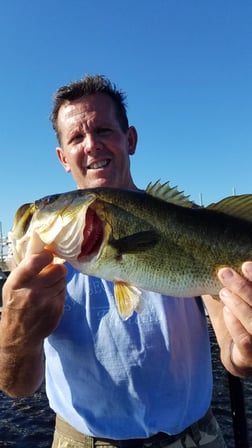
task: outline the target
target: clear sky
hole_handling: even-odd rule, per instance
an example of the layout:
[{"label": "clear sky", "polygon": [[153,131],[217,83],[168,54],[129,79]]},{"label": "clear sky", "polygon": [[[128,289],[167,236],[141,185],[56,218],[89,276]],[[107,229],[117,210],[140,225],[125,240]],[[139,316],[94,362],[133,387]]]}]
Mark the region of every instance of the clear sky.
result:
[{"label": "clear sky", "polygon": [[89,74],[101,73],[107,76],[127,93],[129,122],[137,127],[139,135],[138,149],[131,162],[133,175],[138,186],[142,188],[151,180],[168,180],[199,202],[202,195],[204,205],[232,194],[252,193],[252,0],[246,0],[80,0],[10,0],[1,3],[0,16],[0,75],[1,91],[0,114],[1,184],[0,219],[5,235],[11,227],[16,209],[22,204],[49,194],[67,191],[75,188],[71,175],[67,175],[59,164],[55,154],[56,141],[49,119],[53,94],[58,87]]}]

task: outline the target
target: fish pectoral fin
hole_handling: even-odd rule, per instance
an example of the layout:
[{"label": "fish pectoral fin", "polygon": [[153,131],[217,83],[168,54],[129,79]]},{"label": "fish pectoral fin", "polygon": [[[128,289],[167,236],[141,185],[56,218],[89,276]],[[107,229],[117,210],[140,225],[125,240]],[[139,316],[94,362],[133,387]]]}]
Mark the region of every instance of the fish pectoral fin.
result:
[{"label": "fish pectoral fin", "polygon": [[127,283],[120,281],[116,281],[114,285],[114,292],[117,308],[119,313],[123,320],[126,320],[131,317],[134,311],[141,312],[141,296],[142,292],[136,287]]},{"label": "fish pectoral fin", "polygon": [[153,231],[143,231],[118,239],[110,239],[109,244],[117,250],[119,254],[130,253],[134,253],[147,250],[155,246],[158,242],[159,238],[157,233]]}]

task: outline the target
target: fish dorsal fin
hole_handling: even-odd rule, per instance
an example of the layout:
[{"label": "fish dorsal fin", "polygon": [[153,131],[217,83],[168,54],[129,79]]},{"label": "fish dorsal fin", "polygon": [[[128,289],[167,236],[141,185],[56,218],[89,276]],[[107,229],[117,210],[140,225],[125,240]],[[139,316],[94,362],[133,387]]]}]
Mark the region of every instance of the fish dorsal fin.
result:
[{"label": "fish dorsal fin", "polygon": [[205,208],[211,209],[225,213],[225,214],[252,222],[252,194],[245,194],[243,195],[231,196],[223,199],[219,202],[210,204]]},{"label": "fish dorsal fin", "polygon": [[160,183],[160,179],[153,184],[151,181],[148,185],[146,189],[146,193],[163,200],[174,204],[190,208],[192,208],[194,205],[192,201],[190,201],[189,196],[185,196],[183,191],[178,191],[177,186],[171,187],[169,182],[167,182],[163,184]]}]

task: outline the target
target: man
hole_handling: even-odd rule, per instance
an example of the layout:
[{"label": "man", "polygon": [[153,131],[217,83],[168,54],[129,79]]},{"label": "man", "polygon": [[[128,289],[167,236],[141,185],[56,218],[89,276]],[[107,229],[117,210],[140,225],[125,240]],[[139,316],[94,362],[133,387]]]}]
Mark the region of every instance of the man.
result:
[{"label": "man", "polygon": [[[21,396],[31,394],[39,387],[44,377],[44,350],[46,361],[46,385],[49,401],[57,416],[53,448],[93,447],[98,446],[117,447],[182,447],[204,446],[209,448],[225,446],[217,424],[209,409],[212,391],[211,361],[207,326],[201,299],[173,298],[150,292],[143,292],[144,310],[126,321],[120,319],[115,306],[112,286],[110,282],[80,274],[69,265],[53,265],[52,254],[45,250],[39,254],[32,254],[21,262],[10,275],[4,287],[3,311],[0,329],[0,387],[10,396]],[[131,175],[129,158],[136,151],[137,139],[136,129],[128,124],[124,95],[103,76],[87,76],[81,80],[59,89],[56,94],[51,120],[60,144],[56,150],[58,157],[66,172],[73,175],[78,188],[107,187],[137,189]],[[222,362],[232,374],[244,376],[252,371],[252,263],[248,262],[242,266],[246,279],[229,269],[220,269],[219,276],[224,286],[220,293],[220,303],[209,296],[204,297],[220,347]]]}]

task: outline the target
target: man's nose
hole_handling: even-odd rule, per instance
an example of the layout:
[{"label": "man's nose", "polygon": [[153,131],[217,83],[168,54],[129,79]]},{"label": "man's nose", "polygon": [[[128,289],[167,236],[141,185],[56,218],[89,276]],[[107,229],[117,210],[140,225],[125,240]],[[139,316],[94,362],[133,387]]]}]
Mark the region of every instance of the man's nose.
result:
[{"label": "man's nose", "polygon": [[102,143],[98,135],[93,133],[87,133],[85,137],[85,151],[88,153],[96,151],[101,149],[102,147]]}]

